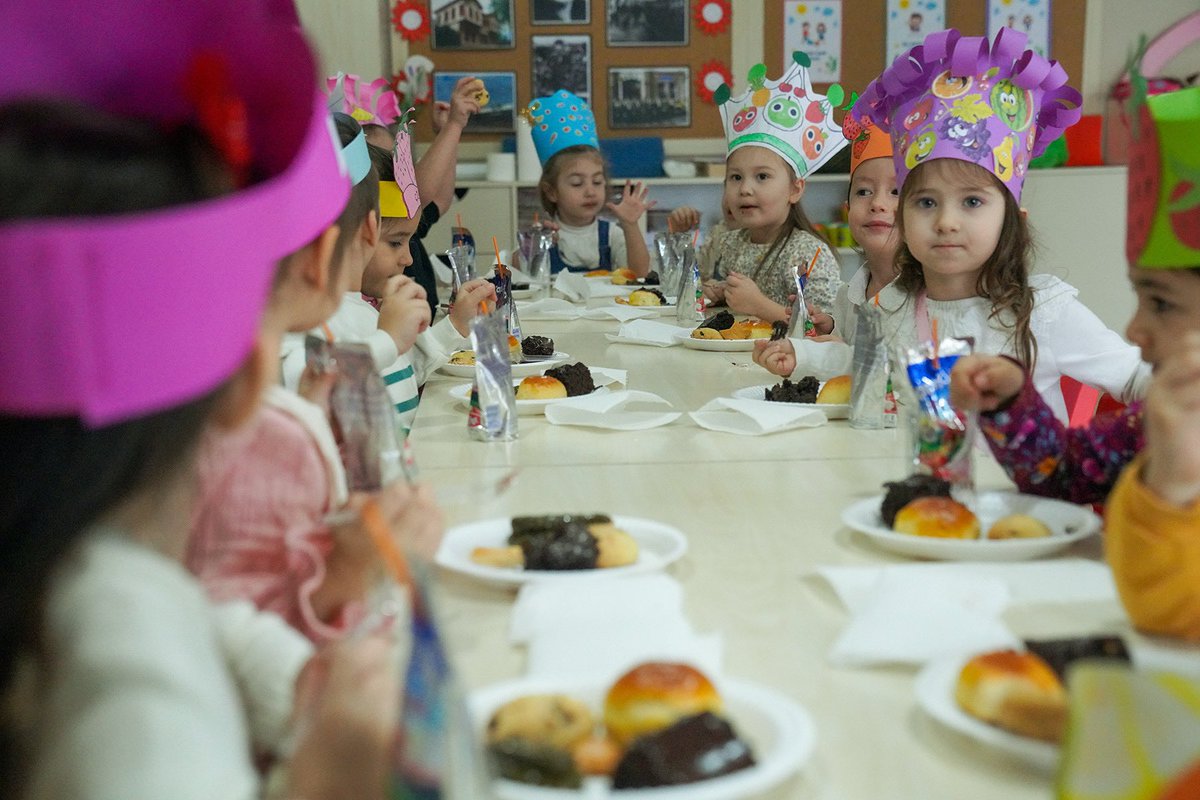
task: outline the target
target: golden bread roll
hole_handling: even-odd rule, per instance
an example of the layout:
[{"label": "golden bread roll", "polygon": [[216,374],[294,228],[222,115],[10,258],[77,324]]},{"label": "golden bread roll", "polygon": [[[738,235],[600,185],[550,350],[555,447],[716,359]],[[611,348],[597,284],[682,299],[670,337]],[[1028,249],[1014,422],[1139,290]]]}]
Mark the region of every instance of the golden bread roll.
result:
[{"label": "golden bread roll", "polygon": [[636,281],[637,277],[631,269],[627,268],[622,268],[611,272],[611,282],[616,285],[625,285]]},{"label": "golden bread roll", "polygon": [[518,386],[516,392],[516,400],[542,400],[555,399],[567,397],[567,390],[565,385],[556,378],[544,376],[531,376],[523,379]]},{"label": "golden bread roll", "polygon": [[577,744],[592,734],[595,723],[592,713],[586,704],[570,696],[559,694],[544,694],[519,697],[503,705],[493,713],[486,727],[487,742],[492,743],[515,737],[569,751]]},{"label": "golden bread roll", "polygon": [[663,301],[658,295],[653,292],[642,290],[635,290],[629,296],[628,301],[629,305],[638,306],[659,306],[663,305]]},{"label": "golden bread roll", "polygon": [[851,375],[842,375],[829,379],[821,388],[815,401],[819,404],[849,404],[851,394]]},{"label": "golden bread roll", "polygon": [[501,547],[475,547],[470,554],[470,561],[485,566],[504,568],[522,568],[524,564],[524,557],[522,549],[516,545]]},{"label": "golden bread roll", "polygon": [[509,353],[511,363],[520,363],[523,359],[523,354],[520,340],[516,337],[510,334],[508,337]]},{"label": "golden bread roll", "polygon": [[742,340],[750,338],[751,330],[751,324],[746,320],[741,322],[736,322],[730,327],[724,330],[720,331],[722,338],[729,340]]},{"label": "golden bread roll", "polygon": [[962,668],[955,689],[955,696],[958,703],[968,714],[1015,733],[1051,742],[1060,741],[1067,721],[1067,697],[1063,686],[1054,672],[1041,658],[1032,653],[1009,650],[987,653],[971,659]]},{"label": "golden bread roll", "polygon": [[607,523],[595,523],[588,525],[588,532],[592,534],[596,541],[598,549],[597,568],[603,568],[625,566],[635,563],[638,557],[638,546],[636,540],[626,532],[616,527],[612,522]]},{"label": "golden bread roll", "polygon": [[719,340],[723,338],[720,331],[715,330],[711,328],[698,328],[693,330],[690,336],[697,339],[715,339]]},{"label": "golden bread roll", "polygon": [[626,746],[640,736],[662,730],[681,718],[708,711],[719,714],[722,708],[722,699],[708,677],[689,665],[663,662],[648,662],[635,667],[617,680],[609,690],[604,703],[604,721],[610,735],[619,745]]},{"label": "golden bread roll", "polygon": [[609,270],[598,269],[594,270],[591,270],[584,273],[584,277],[601,277],[608,276],[611,274]]},{"label": "golden bread roll", "polygon": [[475,355],[473,351],[469,350],[457,351],[450,356],[449,363],[457,365],[468,365],[473,366],[475,363]]},{"label": "golden bread roll", "polygon": [[1026,514],[1012,514],[996,520],[987,532],[987,539],[1000,540],[1018,538],[1042,538],[1052,536],[1052,531],[1041,521]]},{"label": "golden bread roll", "polygon": [[760,320],[752,320],[750,326],[749,338],[754,339],[768,339],[772,336],[773,327],[771,323]]},{"label": "golden bread roll", "polygon": [[947,497],[926,496],[915,499],[906,505],[897,512],[893,526],[894,531],[907,534],[936,538],[959,539],[978,539],[980,535],[980,525],[976,515],[959,502]]},{"label": "golden bread roll", "polygon": [[612,774],[622,755],[622,750],[614,741],[606,736],[594,735],[577,743],[572,751],[572,755],[576,768],[581,775],[591,775],[600,776]]}]

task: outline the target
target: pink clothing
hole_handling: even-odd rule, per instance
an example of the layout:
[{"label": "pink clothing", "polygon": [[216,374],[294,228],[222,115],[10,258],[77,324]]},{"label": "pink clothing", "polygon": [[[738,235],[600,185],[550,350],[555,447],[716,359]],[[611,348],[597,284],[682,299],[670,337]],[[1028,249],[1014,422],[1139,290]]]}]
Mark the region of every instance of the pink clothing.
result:
[{"label": "pink clothing", "polygon": [[325,578],[325,560],[332,547],[332,535],[325,518],[345,502],[345,481],[329,429],[319,409],[282,389],[273,389],[254,419],[235,432],[207,434],[198,458],[198,496],[185,560],[188,569],[197,576],[214,602],[247,599],[261,609],[274,612],[315,643],[337,638],[363,616],[362,605],[343,607],[334,619],[319,619],[310,600]]}]

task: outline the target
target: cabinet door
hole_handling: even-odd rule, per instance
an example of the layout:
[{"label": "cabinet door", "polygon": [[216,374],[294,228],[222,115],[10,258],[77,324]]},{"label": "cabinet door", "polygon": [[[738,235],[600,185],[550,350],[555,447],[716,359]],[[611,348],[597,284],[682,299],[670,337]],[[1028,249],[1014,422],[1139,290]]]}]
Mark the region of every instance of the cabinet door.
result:
[{"label": "cabinet door", "polygon": [[514,192],[511,184],[498,185],[471,185],[464,197],[455,201],[448,211],[430,231],[425,240],[426,249],[431,253],[442,252],[451,246],[451,228],[457,224],[456,218],[460,217],[463,225],[470,229],[475,239],[479,253],[492,252],[491,240],[494,235],[502,249],[511,251],[515,237],[514,212]]}]

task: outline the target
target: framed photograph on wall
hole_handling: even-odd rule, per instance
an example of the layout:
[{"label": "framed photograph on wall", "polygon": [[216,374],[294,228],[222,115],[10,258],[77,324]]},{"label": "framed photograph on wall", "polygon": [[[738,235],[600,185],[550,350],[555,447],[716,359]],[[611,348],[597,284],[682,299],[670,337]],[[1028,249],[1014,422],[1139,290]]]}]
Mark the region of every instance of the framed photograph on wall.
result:
[{"label": "framed photograph on wall", "polygon": [[532,41],[533,97],[545,97],[560,89],[565,89],[575,94],[591,105],[591,37],[587,35],[534,35]]},{"label": "framed photograph on wall", "polygon": [[643,47],[648,46],[683,46],[689,44],[689,0],[606,0],[606,41],[609,46]]},{"label": "framed photograph on wall", "polygon": [[449,102],[455,86],[461,78],[473,75],[482,80],[489,96],[487,104],[476,114],[472,115],[463,131],[470,133],[510,133],[515,131],[516,95],[515,72],[451,72],[447,71],[434,73],[433,97],[435,101]]},{"label": "framed photograph on wall", "polygon": [[590,14],[590,0],[532,0],[532,24],[539,25],[587,24],[591,22]]},{"label": "framed photograph on wall", "polygon": [[663,67],[633,67],[609,68],[608,73],[609,128],[614,129],[676,127],[689,127],[691,123],[691,92],[690,69],[684,65]]},{"label": "framed photograph on wall", "polygon": [[514,48],[514,40],[512,0],[430,0],[431,45],[434,50],[476,50]]}]

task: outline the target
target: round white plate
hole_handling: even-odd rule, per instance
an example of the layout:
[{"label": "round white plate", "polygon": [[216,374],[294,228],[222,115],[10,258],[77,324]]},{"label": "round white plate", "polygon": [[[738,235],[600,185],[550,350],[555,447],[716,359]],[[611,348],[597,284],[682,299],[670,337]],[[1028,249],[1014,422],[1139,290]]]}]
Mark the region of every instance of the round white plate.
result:
[{"label": "round white plate", "polygon": [[[523,377],[540,374],[544,369],[556,366],[565,362],[571,358],[569,354],[555,350],[554,355],[541,360],[524,362],[512,365],[512,376],[517,377]],[[475,366],[452,364],[447,363],[438,368],[438,372],[454,377],[465,378],[475,378]]]},{"label": "round white plate", "polygon": [[1049,772],[1057,768],[1061,749],[1053,744],[1006,731],[967,714],[957,703],[955,692],[958,676],[966,660],[960,656],[932,661],[922,668],[915,679],[914,689],[919,707],[933,719],[951,729],[996,750],[1014,757],[1027,765]]},{"label": "round white plate", "polygon": [[470,555],[475,547],[505,547],[511,532],[510,518],[497,518],[456,526],[445,533],[434,562],[447,569],[491,583],[507,585],[518,585],[533,581],[587,579],[643,573],[661,569],[679,559],[687,551],[687,540],[682,532],[671,526],[645,519],[613,515],[613,522],[637,541],[639,550],[638,560],[629,566],[600,569],[562,571],[511,569],[482,565],[471,560]]},{"label": "round white plate", "polygon": [[680,342],[685,348],[696,350],[719,352],[749,352],[754,350],[754,339],[702,339],[692,338],[689,332],[678,335]]},{"label": "round white plate", "polygon": [[[849,404],[817,404],[797,403],[792,405],[802,408],[821,410],[829,420],[848,419],[850,415],[850,409]],[[764,384],[756,386],[739,389],[732,394],[737,398],[771,402],[765,400],[765,390],[778,384]]]},{"label": "round white plate", "polygon": [[[614,303],[623,307],[636,309],[653,310],[657,309],[660,316],[674,316],[676,313],[676,305],[675,298],[667,297],[667,304],[656,306],[640,306],[621,301],[626,300],[628,295],[614,298]],[[628,289],[628,287],[613,287],[615,288]]]},{"label": "round white plate", "polygon": [[[612,791],[607,778],[586,778],[580,790],[542,788],[506,780],[497,780],[492,783],[496,797],[506,800],[592,800],[598,798],[617,798],[621,800],[728,800],[761,794],[803,768],[811,756],[816,740],[816,731],[811,717],[803,707],[773,689],[743,681],[726,679],[716,682],[725,704],[725,715],[739,735],[751,745],[756,762],[755,766],[713,779],[678,786]],[[596,714],[600,714],[607,687],[566,677],[561,680],[545,678],[527,678],[498,684],[470,693],[468,704],[477,731],[481,732],[494,710],[504,703],[524,695],[546,693],[566,693],[588,703]]]},{"label": "round white plate", "polygon": [[[547,405],[557,403],[571,398],[570,397],[539,400],[527,400],[517,399],[516,404],[518,416],[531,416],[542,415]],[[449,393],[450,397],[464,405],[468,405],[470,401],[470,395],[472,384],[463,384],[450,388]],[[593,381],[596,385],[595,390],[588,395],[580,395],[585,396],[609,392],[608,388],[601,384],[600,377],[593,372]],[[514,379],[514,388],[520,383],[520,379]]]},{"label": "round white plate", "polygon": [[881,548],[900,554],[932,559],[959,561],[1013,561],[1033,559],[1052,554],[1094,534],[1099,530],[1101,521],[1089,508],[1057,500],[1010,492],[991,491],[977,493],[975,510],[983,535],[999,517],[1016,513],[1027,514],[1040,520],[1052,530],[1051,537],[1001,540],[974,540],[942,539],[898,533],[886,527],[879,512],[883,495],[855,502],[843,511],[842,520],[844,524],[863,533]]}]

